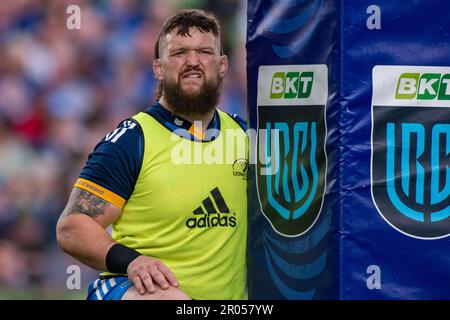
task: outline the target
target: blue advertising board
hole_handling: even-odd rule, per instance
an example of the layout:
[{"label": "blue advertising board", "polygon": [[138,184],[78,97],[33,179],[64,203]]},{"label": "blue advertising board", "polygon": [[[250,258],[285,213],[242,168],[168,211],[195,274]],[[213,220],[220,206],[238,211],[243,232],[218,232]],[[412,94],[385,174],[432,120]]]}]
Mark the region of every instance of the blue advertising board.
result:
[{"label": "blue advertising board", "polygon": [[284,0],[256,1],[248,0],[247,58],[249,125],[257,132],[254,142],[254,160],[249,181],[249,298],[254,299],[450,299],[450,100],[450,2],[442,0],[417,0],[406,3],[400,1],[326,0]]}]

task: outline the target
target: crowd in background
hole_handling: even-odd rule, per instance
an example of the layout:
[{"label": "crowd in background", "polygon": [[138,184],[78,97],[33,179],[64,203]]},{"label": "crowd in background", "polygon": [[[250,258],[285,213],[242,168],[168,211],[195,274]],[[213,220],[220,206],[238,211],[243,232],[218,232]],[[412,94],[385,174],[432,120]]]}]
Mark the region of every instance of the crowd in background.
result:
[{"label": "crowd in background", "polygon": [[[88,282],[95,278],[98,272],[83,266],[59,250],[56,245],[55,232],[56,222],[68,198],[69,193],[89,154],[104,135],[114,129],[120,121],[153,104],[156,84],[152,71],[154,43],[164,20],[178,8],[200,8],[215,12],[222,24],[224,49],[230,60],[231,70],[225,82],[220,107],[225,111],[246,117],[245,40],[245,3],[240,0],[58,0],[16,0],[12,1],[0,1],[0,298],[60,298],[85,295]],[[79,265],[81,269],[81,291],[73,292],[66,288],[67,268],[71,265]],[[81,29],[67,30],[67,6],[77,4],[81,10]]]}]

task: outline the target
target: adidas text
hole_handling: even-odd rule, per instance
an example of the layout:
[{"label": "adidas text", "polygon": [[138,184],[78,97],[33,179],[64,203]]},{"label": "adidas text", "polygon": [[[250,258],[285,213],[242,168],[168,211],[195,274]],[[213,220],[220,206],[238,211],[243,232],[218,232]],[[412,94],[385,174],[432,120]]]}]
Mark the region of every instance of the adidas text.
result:
[{"label": "adidas text", "polygon": [[217,213],[214,214],[208,214],[203,215],[199,218],[195,217],[189,218],[186,222],[186,226],[191,229],[196,228],[219,227],[236,227],[236,216],[221,215]]}]

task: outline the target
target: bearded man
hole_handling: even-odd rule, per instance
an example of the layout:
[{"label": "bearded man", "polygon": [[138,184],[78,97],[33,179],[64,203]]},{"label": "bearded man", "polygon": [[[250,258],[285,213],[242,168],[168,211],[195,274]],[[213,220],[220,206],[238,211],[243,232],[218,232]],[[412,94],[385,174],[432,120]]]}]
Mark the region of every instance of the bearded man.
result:
[{"label": "bearded man", "polygon": [[[162,28],[155,46],[154,75],[160,82],[157,94],[157,104],[122,122],[117,129],[106,135],[94,149],[74,186],[67,204],[57,224],[57,237],[60,248],[83,263],[102,272],[97,280],[89,286],[87,298],[92,300],[111,299],[243,299],[245,289],[247,222],[246,172],[235,172],[248,162],[248,143],[243,121],[217,109],[222,83],[228,69],[228,59],[221,51],[219,22],[212,14],[199,10],[181,10],[168,20]],[[203,155],[195,154],[195,150],[203,150],[203,146],[217,153],[225,153],[227,161],[202,161]],[[174,160],[174,151],[181,143],[185,150],[194,150],[182,164]],[[245,147],[241,153],[235,143]],[[105,231],[112,224],[112,234]]]}]

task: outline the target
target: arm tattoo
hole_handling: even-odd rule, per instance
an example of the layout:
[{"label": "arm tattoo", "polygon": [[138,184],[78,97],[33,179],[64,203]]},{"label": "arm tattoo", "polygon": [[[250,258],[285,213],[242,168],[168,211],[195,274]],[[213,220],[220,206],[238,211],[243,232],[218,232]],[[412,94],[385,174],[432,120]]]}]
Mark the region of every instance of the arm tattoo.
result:
[{"label": "arm tattoo", "polygon": [[64,214],[77,213],[82,213],[94,218],[105,213],[105,209],[110,206],[110,203],[106,201],[91,193],[81,189],[74,188],[73,192],[70,198],[65,210]]}]

